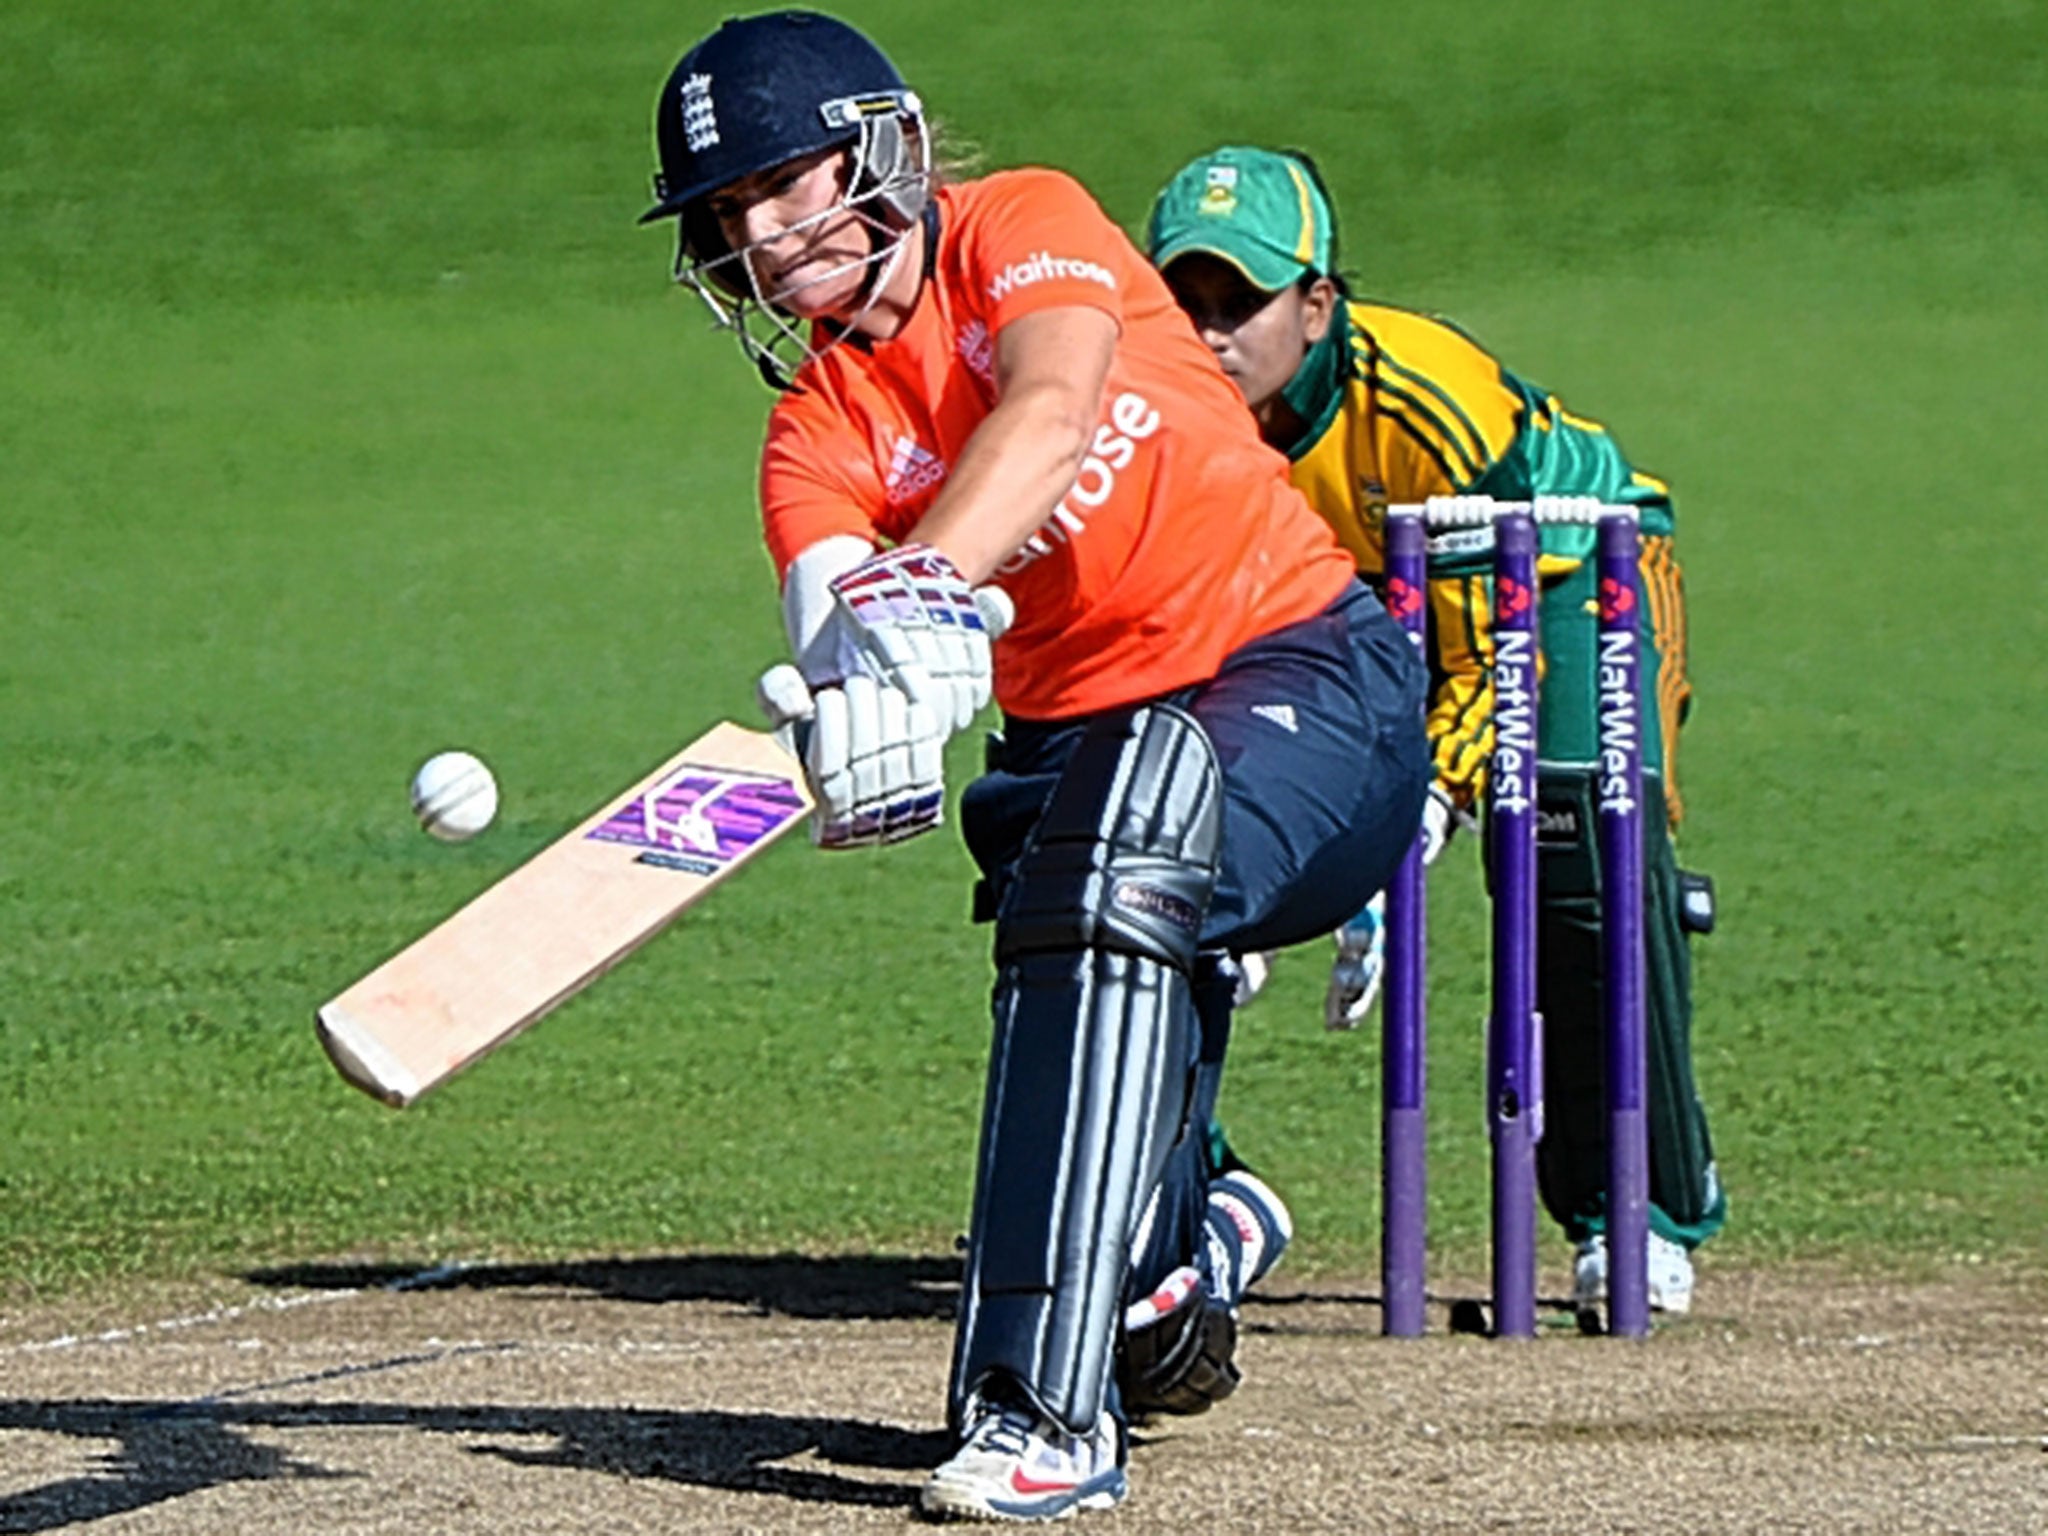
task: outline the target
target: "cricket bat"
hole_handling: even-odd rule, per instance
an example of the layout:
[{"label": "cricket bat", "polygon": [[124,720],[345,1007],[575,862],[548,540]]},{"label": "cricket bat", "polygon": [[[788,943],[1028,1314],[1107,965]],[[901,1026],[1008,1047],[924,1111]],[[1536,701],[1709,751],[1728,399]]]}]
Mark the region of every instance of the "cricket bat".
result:
[{"label": "cricket bat", "polygon": [[623,960],[804,817],[813,803],[798,762],[773,736],[725,722],[715,726],[576,827],[317,1010],[319,1040],[345,1080],[389,1105],[404,1107],[529,1026]]}]

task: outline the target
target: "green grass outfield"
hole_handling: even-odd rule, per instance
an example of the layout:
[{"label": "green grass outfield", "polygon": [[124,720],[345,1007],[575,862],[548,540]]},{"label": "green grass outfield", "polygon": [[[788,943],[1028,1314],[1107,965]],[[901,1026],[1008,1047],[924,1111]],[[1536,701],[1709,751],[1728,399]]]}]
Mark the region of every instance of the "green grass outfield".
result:
[{"label": "green grass outfield", "polygon": [[[341,3],[313,22],[253,0],[18,0],[0,12],[0,1117],[0,1298],[57,1297],[120,1278],[203,1275],[347,1254],[411,1260],[657,1251],[943,1251],[964,1222],[985,1042],[986,932],[964,924],[967,862],[952,833],[871,858],[785,846],[594,991],[418,1109],[397,1115],[345,1089],[313,1041],[315,1003],[550,839],[715,717],[743,717],[779,628],[750,498],[766,394],[666,276],[666,236],[639,230],[653,94],[679,49],[725,6]],[[1699,946],[1698,1063],[1733,1201],[1727,1259],[1907,1263],[2048,1256],[2048,950],[2041,929],[2048,587],[2036,460],[2048,373],[2048,80],[2032,3],[1303,5],[1262,41],[1236,6],[1060,4],[858,8],[955,134],[997,165],[1040,159],[1078,172],[1127,226],[1180,160],[1225,138],[1314,149],[1347,209],[1347,261],[1367,292],[1450,314],[1676,482],[1694,609],[1699,705],[1688,740],[1689,861],[1719,877],[1724,927]],[[1305,1266],[1369,1269],[1376,1248],[1376,1049],[1320,1030],[1321,950],[1294,956],[1243,1022],[1228,1093],[1234,1136],[1297,1203]],[[1446,1261],[1469,1262],[1484,1240],[1480,899],[1469,842],[1437,872],[1432,1222]],[[487,755],[506,788],[501,823],[459,849],[422,837],[404,804],[413,764],[457,743]]]}]

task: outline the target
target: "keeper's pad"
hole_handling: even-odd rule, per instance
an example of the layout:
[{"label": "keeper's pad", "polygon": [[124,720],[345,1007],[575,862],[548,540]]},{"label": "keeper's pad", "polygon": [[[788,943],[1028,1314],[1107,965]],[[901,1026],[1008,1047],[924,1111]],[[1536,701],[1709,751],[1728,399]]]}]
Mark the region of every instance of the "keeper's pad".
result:
[{"label": "keeper's pad", "polygon": [[1221,818],[1220,768],[1208,737],[1192,717],[1168,705],[1103,716],[1087,728],[1021,855],[997,916],[994,1033],[950,1403],[955,1418],[992,1375],[1000,1375],[1073,1433],[1090,1433],[1102,1412],[1133,1234],[1188,1112],[1198,1051],[1189,972],[1216,878]]},{"label": "keeper's pad", "polygon": [[[1575,1243],[1603,1229],[1608,1166],[1597,790],[1591,769],[1545,764],[1539,772],[1540,839],[1539,1004],[1545,1023],[1546,1134],[1538,1149],[1538,1182],[1544,1205]],[[1706,1112],[1697,1091],[1691,1041],[1693,1006],[1688,931],[1660,776],[1645,774],[1643,814],[1646,1065],[1652,1231],[1691,1247],[1717,1233],[1726,1215]]]}]

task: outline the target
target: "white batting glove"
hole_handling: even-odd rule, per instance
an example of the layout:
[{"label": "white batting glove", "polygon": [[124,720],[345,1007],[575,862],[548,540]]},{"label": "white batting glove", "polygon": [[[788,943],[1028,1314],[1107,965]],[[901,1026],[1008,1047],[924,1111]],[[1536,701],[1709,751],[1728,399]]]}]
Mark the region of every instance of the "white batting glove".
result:
[{"label": "white batting glove", "polygon": [[865,677],[813,691],[795,666],[784,662],[764,673],[757,685],[757,701],[782,745],[799,758],[816,802],[812,819],[813,843],[832,850],[897,842],[937,826],[943,815],[943,736],[922,707],[912,704],[900,690]]},{"label": "white batting glove", "polygon": [[[992,637],[973,588],[946,556],[927,545],[909,544],[874,555],[832,579],[828,587],[835,602],[811,655],[823,653],[840,681],[863,675],[890,685],[927,710],[946,736],[967,727],[992,695]],[[813,668],[805,669],[815,685],[821,679]]]},{"label": "white batting glove", "polygon": [[812,821],[813,841],[822,848],[836,849],[893,843],[932,829],[941,823],[944,799],[943,746],[946,736],[929,709],[893,685],[860,675],[813,693],[814,712],[803,757],[806,776],[817,802]]},{"label": "white batting glove", "polygon": [[1326,995],[1324,1021],[1327,1030],[1338,1031],[1354,1029],[1364,1020],[1380,991],[1385,969],[1385,896],[1383,892],[1334,934],[1337,954]]},{"label": "white batting glove", "polygon": [[843,848],[899,841],[940,824],[943,805],[943,743],[968,724],[992,696],[992,643],[1014,622],[1014,605],[999,587],[972,588],[947,558],[927,545],[911,544],[875,555],[859,539],[843,536],[820,541],[797,558],[787,572],[783,593],[785,621],[798,663],[771,668],[756,687],[760,706],[786,747],[800,758],[815,798],[812,838],[820,847]]}]

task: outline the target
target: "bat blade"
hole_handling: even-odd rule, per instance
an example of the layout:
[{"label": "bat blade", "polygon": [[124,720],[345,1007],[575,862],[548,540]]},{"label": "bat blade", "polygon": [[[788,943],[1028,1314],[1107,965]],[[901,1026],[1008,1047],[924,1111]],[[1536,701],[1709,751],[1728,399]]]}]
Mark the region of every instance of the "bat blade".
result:
[{"label": "bat blade", "polygon": [[613,967],[804,817],[812,802],[797,761],[769,735],[722,722],[407,947],[316,1010],[316,1029],[325,1050],[346,1081],[390,1105],[403,1107],[524,1029]]}]

